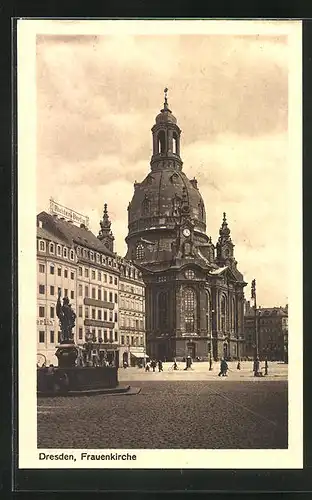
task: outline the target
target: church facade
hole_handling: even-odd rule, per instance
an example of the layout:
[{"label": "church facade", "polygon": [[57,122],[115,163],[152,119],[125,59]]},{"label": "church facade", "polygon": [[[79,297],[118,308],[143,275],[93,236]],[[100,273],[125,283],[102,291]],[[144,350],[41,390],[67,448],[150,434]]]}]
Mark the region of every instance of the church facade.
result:
[{"label": "church facade", "polygon": [[152,130],[153,152],[150,163],[150,171],[142,182],[135,182],[133,197],[128,207],[127,259],[132,261],[141,271],[146,287],[146,328],[147,352],[151,358],[180,360],[189,355],[193,358],[207,359],[211,356],[216,360],[224,356],[233,359],[244,356],[244,288],[247,284],[238,270],[228,224],[224,213],[216,246],[206,232],[206,214],[205,207],[196,179],[188,179],[183,170],[183,164],[180,153],[180,142],[181,132],[176,119],[169,108],[166,92],[164,106],[157,116]]}]

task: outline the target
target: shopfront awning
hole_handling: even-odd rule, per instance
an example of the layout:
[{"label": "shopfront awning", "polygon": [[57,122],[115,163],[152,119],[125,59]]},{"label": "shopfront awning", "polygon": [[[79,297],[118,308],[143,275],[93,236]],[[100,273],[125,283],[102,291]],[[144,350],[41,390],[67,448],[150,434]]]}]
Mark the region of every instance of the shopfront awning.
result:
[{"label": "shopfront awning", "polygon": [[139,359],[149,358],[149,356],[145,353],[144,352],[130,351],[130,354],[135,357]]}]

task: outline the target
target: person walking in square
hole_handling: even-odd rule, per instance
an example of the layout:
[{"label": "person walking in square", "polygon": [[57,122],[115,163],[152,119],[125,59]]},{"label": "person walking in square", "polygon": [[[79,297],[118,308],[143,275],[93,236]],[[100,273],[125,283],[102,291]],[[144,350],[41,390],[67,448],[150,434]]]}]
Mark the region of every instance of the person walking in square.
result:
[{"label": "person walking in square", "polygon": [[159,372],[163,371],[163,365],[161,360],[158,361],[158,366]]},{"label": "person walking in square", "polygon": [[218,375],[219,377],[222,376],[227,376],[228,365],[225,359],[223,357],[221,360],[220,367],[220,371]]}]

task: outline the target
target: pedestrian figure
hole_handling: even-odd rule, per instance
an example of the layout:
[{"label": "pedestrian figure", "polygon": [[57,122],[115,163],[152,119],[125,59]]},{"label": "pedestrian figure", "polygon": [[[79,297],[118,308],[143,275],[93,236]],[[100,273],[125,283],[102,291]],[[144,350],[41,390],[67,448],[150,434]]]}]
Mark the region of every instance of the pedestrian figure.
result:
[{"label": "pedestrian figure", "polygon": [[266,357],[265,360],[265,373],[263,374],[268,375],[268,361]]},{"label": "pedestrian figure", "polygon": [[173,368],[173,370],[178,370],[178,367],[176,361],[174,361]]},{"label": "pedestrian figure", "polygon": [[154,373],[155,371],[156,365],[156,361],[154,360],[152,360],[151,365],[151,366],[153,370]]},{"label": "pedestrian figure", "polygon": [[222,376],[226,376],[228,368],[228,365],[225,359],[223,357],[221,360],[220,367],[220,371],[218,375],[219,377]]},{"label": "pedestrian figure", "polygon": [[147,372],[149,372],[150,371],[150,367],[149,363],[146,363],[145,370]]},{"label": "pedestrian figure", "polygon": [[238,370],[240,370],[241,369],[240,360],[238,360],[237,369]]},{"label": "pedestrian figure", "polygon": [[259,372],[260,364],[259,358],[257,357],[254,362],[253,371],[254,371],[254,375],[255,377],[259,376]]},{"label": "pedestrian figure", "polygon": [[159,372],[163,371],[163,367],[162,362],[160,359],[158,362],[158,366]]}]

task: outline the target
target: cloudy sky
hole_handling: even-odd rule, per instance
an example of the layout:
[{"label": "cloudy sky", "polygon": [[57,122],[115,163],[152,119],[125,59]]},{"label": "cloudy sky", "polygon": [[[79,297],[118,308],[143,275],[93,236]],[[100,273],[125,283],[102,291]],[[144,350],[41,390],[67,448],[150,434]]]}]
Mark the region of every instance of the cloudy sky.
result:
[{"label": "cloudy sky", "polygon": [[207,217],[207,233],[216,241],[224,210],[227,215],[239,268],[249,285],[244,289],[247,298],[250,294],[250,280],[257,278],[258,303],[263,306],[285,305],[287,301],[287,189],[288,51],[287,38],[283,36],[183,35],[91,36],[39,35],[37,39],[37,211],[48,210],[50,195],[59,202],[90,217],[91,228],[97,235],[104,202],[108,203],[117,252],[124,256],[126,249],[124,239],[127,233],[127,206],[133,194],[133,183],[144,179],[148,172],[152,145],[151,128],[163,102],[163,88],[169,87],[168,101],[182,131],[181,150],[184,171],[189,178],[196,177],[205,202]]}]

